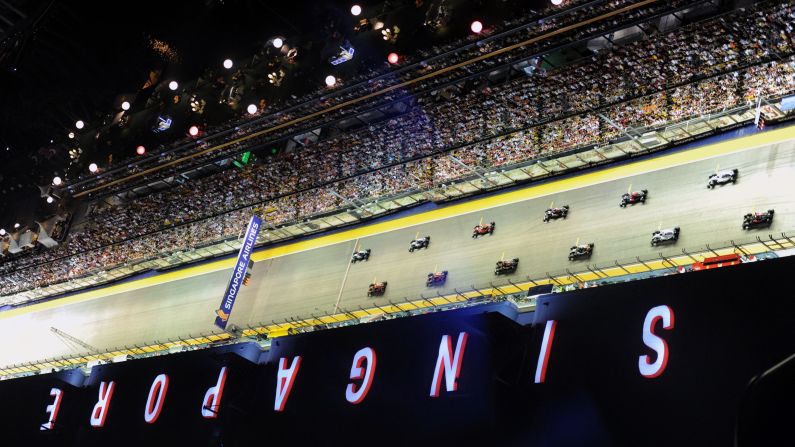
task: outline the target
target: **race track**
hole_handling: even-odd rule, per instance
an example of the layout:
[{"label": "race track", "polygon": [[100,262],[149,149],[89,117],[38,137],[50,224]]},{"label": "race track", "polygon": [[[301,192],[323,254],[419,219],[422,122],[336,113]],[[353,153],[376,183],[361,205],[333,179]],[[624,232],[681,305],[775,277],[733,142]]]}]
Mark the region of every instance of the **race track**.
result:
[{"label": "race track", "polygon": [[[609,265],[615,260],[661,253],[674,256],[683,249],[750,237],[741,227],[742,215],[748,212],[775,209],[775,218],[771,228],[751,231],[763,235],[795,229],[795,138],[778,143],[696,161],[564,191],[545,196],[346,241],[257,262],[254,267],[251,285],[242,289],[229,322],[243,326],[296,317],[319,316],[333,312],[337,306],[350,309],[425,295],[454,293],[453,288],[486,287],[498,278],[493,273],[495,262],[501,258],[520,258],[518,271],[509,277],[522,282],[528,275],[536,278],[548,272],[579,271],[587,264]],[[72,348],[50,331],[52,325],[101,350],[208,332],[231,270],[223,269],[161,284],[98,298],[0,316],[0,337],[8,343],[0,352],[0,366],[77,353],[83,350]],[[682,235],[674,246],[651,247],[649,241],[654,229],[680,226]],[[739,168],[739,182],[707,190],[706,179],[715,169]],[[591,260],[571,262],[567,259],[568,248],[577,241],[596,244]],[[648,202],[619,209],[619,198],[630,189],[649,189]],[[550,204],[571,206],[568,219],[542,223],[543,212]],[[425,288],[425,276],[434,269],[450,271],[445,287]],[[496,233],[472,240],[472,227],[481,222],[496,221]],[[389,282],[383,298],[367,298],[367,286],[375,279]],[[408,244],[417,235],[431,235],[430,248],[408,253]],[[354,246],[373,250],[369,261],[348,265]]]}]

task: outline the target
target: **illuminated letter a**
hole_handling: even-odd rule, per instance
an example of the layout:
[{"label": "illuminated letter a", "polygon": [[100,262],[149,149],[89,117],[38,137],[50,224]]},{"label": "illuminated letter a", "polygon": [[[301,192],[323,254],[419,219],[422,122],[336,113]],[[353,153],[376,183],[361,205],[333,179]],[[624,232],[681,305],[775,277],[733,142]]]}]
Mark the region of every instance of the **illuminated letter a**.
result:
[{"label": "illuminated letter a", "polygon": [[286,367],[287,358],[280,358],[278,371],[277,372],[277,379],[274,409],[275,411],[280,412],[284,410],[285,405],[290,393],[301,363],[301,356],[296,356],[292,361],[290,368]]}]

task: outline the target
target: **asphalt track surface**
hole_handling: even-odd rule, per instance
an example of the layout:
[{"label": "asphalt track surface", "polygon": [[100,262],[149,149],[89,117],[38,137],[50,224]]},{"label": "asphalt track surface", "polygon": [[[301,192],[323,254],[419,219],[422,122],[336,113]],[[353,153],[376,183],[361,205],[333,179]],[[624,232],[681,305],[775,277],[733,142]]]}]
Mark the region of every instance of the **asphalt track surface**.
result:
[{"label": "asphalt track surface", "polygon": [[[775,219],[770,229],[751,230],[762,235],[795,229],[795,138],[736,152],[688,162],[667,168],[636,173],[620,178],[565,190],[564,180],[560,192],[319,247],[255,262],[251,284],[240,293],[229,323],[245,326],[297,317],[319,316],[334,312],[337,307],[355,309],[424,295],[452,294],[455,288],[485,287],[493,280],[505,281],[494,275],[495,262],[501,258],[521,258],[517,272],[507,277],[519,281],[553,272],[584,270],[586,264],[610,265],[612,261],[656,254],[681,255],[681,248],[748,238],[750,232],[741,228],[743,214],[775,208]],[[80,301],[36,307],[0,317],[0,338],[7,342],[0,354],[0,366],[84,352],[50,332],[53,326],[101,350],[208,332],[231,272],[228,267],[150,286]],[[675,245],[650,247],[650,235],[655,229],[680,226],[680,239]],[[717,169],[739,168],[738,183],[706,189],[706,179]],[[578,242],[596,244],[591,259],[571,262],[567,258],[569,247]],[[619,208],[620,195],[629,190],[649,189],[648,202]],[[568,218],[544,223],[543,212],[552,204],[571,206]],[[433,271],[449,270],[448,282],[442,287],[426,288],[425,275]],[[495,234],[472,239],[472,227],[481,222],[496,221]],[[373,280],[389,282],[384,297],[367,298],[367,287]],[[430,248],[408,253],[409,242],[416,236],[431,236]],[[369,262],[348,263],[355,246],[373,250]]]}]

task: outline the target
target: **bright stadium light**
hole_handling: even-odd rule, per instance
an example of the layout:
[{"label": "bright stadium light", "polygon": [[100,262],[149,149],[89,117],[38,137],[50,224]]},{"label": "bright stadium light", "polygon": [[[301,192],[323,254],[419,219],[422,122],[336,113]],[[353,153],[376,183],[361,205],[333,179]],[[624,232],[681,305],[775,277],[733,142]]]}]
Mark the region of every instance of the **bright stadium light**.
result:
[{"label": "bright stadium light", "polygon": [[123,101],[121,105],[122,110],[127,111],[129,110],[131,106],[130,102],[126,101]]},{"label": "bright stadium light", "polygon": [[75,123],[75,127],[78,129],[83,129],[84,125],[85,125],[83,121],[81,120],[79,120]]},{"label": "bright stadium light", "polygon": [[194,125],[190,127],[188,131],[189,135],[193,136],[197,136],[199,134],[199,130],[198,126]]},{"label": "bright stadium light", "polygon": [[350,11],[352,15],[357,16],[361,14],[362,10],[361,6],[360,6],[357,4],[356,4],[352,6]]},{"label": "bright stadium light", "polygon": [[88,168],[91,173],[96,173],[98,169],[98,167],[96,163],[91,163]]},{"label": "bright stadium light", "polygon": [[399,60],[399,57],[397,53],[392,52],[391,54],[390,52],[387,58],[387,59],[390,64],[397,64]]},{"label": "bright stadium light", "polygon": [[272,43],[275,48],[280,49],[283,45],[284,44],[283,39],[277,37],[277,38],[274,39]]},{"label": "bright stadium light", "polygon": [[14,226],[15,230],[16,229],[20,228],[20,224],[19,223],[15,223]]},{"label": "bright stadium light", "polygon": [[483,24],[479,21],[475,20],[477,21],[473,21],[470,28],[473,33],[478,34],[482,31],[483,27]]},{"label": "bright stadium light", "polygon": [[223,67],[226,69],[231,69],[233,66],[233,62],[232,60],[227,58],[223,62]]},{"label": "bright stadium light", "polygon": [[52,185],[58,186],[62,184],[62,180],[60,177],[56,176],[55,178],[54,176],[52,183],[54,184]]},{"label": "bright stadium light", "polygon": [[146,150],[144,146],[143,145],[139,145],[136,149],[136,153],[139,155],[144,155],[146,152]]},{"label": "bright stadium light", "polygon": [[331,87],[335,85],[336,84],[336,80],[335,76],[331,75],[330,75],[325,78],[325,82],[328,87]]},{"label": "bright stadium light", "polygon": [[374,24],[373,28],[375,31],[383,29],[385,25],[384,22],[380,21],[378,21]]},{"label": "bright stadium light", "polygon": [[69,139],[74,139],[75,137],[75,133],[70,131],[67,136],[68,136]]},{"label": "bright stadium light", "polygon": [[254,104],[249,104],[247,107],[247,112],[252,115],[256,113],[258,111],[258,107]]},{"label": "bright stadium light", "polygon": [[561,3],[562,5],[563,0],[551,0],[551,3],[556,6],[560,5]]},{"label": "bright stadium light", "polygon": [[5,236],[6,234],[6,230],[4,229],[0,229],[0,236]]},{"label": "bright stadium light", "polygon": [[47,196],[46,201],[48,204],[52,204],[54,201],[53,197],[49,196]]},{"label": "bright stadium light", "polygon": [[170,90],[174,91],[178,89],[179,85],[176,81],[173,81],[169,82],[168,86]]}]

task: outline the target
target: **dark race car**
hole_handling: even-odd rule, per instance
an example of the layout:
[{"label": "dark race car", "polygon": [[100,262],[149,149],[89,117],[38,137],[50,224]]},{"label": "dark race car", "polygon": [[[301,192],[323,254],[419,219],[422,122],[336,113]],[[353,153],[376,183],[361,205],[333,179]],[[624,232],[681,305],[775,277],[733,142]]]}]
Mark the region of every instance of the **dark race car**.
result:
[{"label": "dark race car", "polygon": [[443,272],[428,273],[426,281],[426,287],[430,287],[439,285],[443,285],[446,281],[448,275],[448,271],[441,271]]},{"label": "dark race car", "polygon": [[742,229],[751,229],[771,225],[774,215],[774,210],[770,209],[765,212],[757,213],[749,213],[744,216],[743,220]]},{"label": "dark race car", "polygon": [[383,282],[378,282],[370,284],[368,289],[367,296],[369,297],[376,296],[380,296],[384,294],[387,286],[387,282],[385,281]]},{"label": "dark race car", "polygon": [[673,228],[655,231],[653,232],[651,240],[651,245],[656,246],[663,243],[675,243],[678,239],[680,231],[680,227],[675,227]]},{"label": "dark race car", "polygon": [[430,242],[430,236],[426,236],[426,237],[421,238],[411,241],[409,248],[409,252],[413,252],[415,250],[428,247]]},{"label": "dark race car", "polygon": [[592,253],[594,245],[592,242],[588,244],[582,244],[571,247],[568,257],[569,261],[573,261],[577,259],[586,258],[590,257]]},{"label": "dark race car", "polygon": [[353,253],[351,261],[353,263],[355,263],[359,261],[365,261],[369,260],[371,249],[367,249],[363,250],[359,250]]},{"label": "dark race car", "polygon": [[479,224],[473,228],[472,238],[477,238],[480,236],[488,234],[492,235],[495,229],[495,222],[491,222],[488,224]]},{"label": "dark race car", "polygon": [[648,194],[648,190],[644,189],[643,190],[630,193],[624,193],[621,198],[620,207],[625,207],[628,205],[633,205],[637,203],[645,203]]},{"label": "dark race car", "polygon": [[722,185],[728,183],[734,184],[736,182],[738,175],[738,169],[732,169],[730,170],[723,170],[710,175],[708,181],[707,188],[711,189],[718,185]]},{"label": "dark race car", "polygon": [[503,260],[497,261],[495,271],[496,275],[508,274],[512,274],[516,271],[518,264],[519,260],[518,258],[514,258],[509,260]]},{"label": "dark race car", "polygon": [[552,219],[556,219],[561,218],[565,219],[569,211],[569,205],[563,205],[565,206],[552,208],[546,210],[543,221],[547,222]]}]

